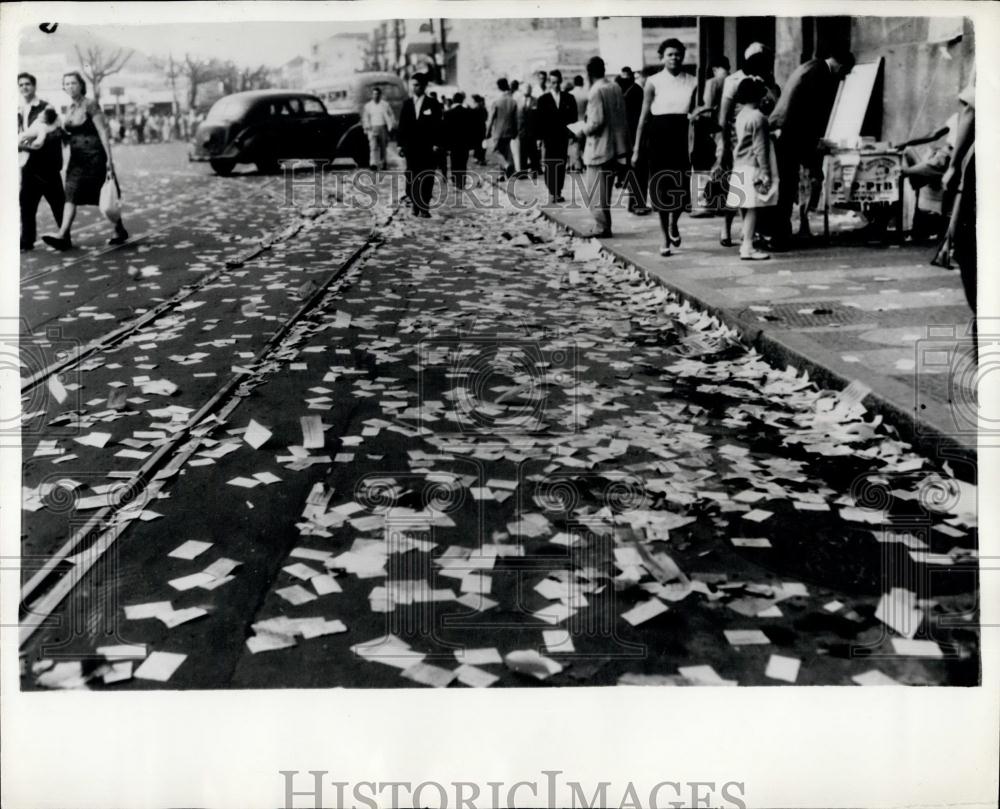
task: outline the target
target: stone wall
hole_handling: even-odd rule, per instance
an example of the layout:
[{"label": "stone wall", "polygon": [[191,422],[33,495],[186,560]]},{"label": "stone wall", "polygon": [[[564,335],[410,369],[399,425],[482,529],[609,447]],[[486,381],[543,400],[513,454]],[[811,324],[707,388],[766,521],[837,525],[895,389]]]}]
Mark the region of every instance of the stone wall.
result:
[{"label": "stone wall", "polygon": [[[858,62],[870,62],[882,57],[885,61],[881,100],[882,114],[881,139],[896,142],[938,129],[957,108],[957,95],[969,80],[974,60],[975,45],[972,22],[961,18],[885,17],[860,16],[851,20],[851,48]],[[777,18],[776,23],[776,57],[775,76],[782,85],[800,62],[803,46],[801,18]]]},{"label": "stone wall", "polygon": [[[956,20],[957,26],[953,31],[943,20],[933,21],[927,17],[899,18],[855,17],[852,26],[852,49],[859,62],[873,61],[880,56],[885,59],[885,79],[882,98],[884,114],[882,136],[886,140],[899,141],[939,128],[958,108],[957,95],[969,80],[974,62],[974,34],[971,20]],[[938,37],[947,37],[956,32],[961,32],[960,39],[942,42]]]},{"label": "stone wall", "polygon": [[579,19],[555,20],[525,19],[452,20],[450,37],[458,44],[455,83],[468,93],[494,94],[496,78],[503,77],[523,81],[538,69],[559,68],[567,78],[584,73],[584,65],[589,57],[598,53],[597,28],[584,28]]}]

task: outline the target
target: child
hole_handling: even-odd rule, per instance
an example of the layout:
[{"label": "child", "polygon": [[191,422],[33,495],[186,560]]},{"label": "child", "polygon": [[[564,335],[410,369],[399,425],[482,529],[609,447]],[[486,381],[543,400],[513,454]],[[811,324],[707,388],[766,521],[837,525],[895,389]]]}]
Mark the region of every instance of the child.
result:
[{"label": "child", "polygon": [[740,260],[765,260],[770,258],[769,254],[753,248],[758,209],[777,205],[777,170],[775,154],[770,139],[768,119],[758,108],[768,89],[762,80],[754,77],[746,77],[738,85],[734,101],[742,106],[735,120],[736,145],[733,155],[733,165],[727,202],[729,208],[740,208],[743,224]]},{"label": "child", "polygon": [[30,152],[41,148],[44,144],[47,136],[58,129],[57,115],[54,109],[47,107],[39,115],[32,124],[20,133],[18,137],[19,153],[19,165],[23,168],[30,156]]}]

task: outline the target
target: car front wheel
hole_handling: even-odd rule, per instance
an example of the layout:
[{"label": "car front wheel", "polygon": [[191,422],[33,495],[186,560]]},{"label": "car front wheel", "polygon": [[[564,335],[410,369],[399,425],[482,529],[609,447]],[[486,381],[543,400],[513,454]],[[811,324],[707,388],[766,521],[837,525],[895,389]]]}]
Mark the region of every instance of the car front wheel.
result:
[{"label": "car front wheel", "polygon": [[210,160],[210,165],[212,169],[217,175],[225,177],[231,174],[236,164],[235,160],[219,158],[214,158]]}]

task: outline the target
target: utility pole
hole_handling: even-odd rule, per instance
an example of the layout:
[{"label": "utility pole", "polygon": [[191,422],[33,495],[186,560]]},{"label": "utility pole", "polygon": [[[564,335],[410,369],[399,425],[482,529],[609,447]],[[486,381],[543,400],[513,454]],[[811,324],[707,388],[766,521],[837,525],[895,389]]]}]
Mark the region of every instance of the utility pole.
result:
[{"label": "utility pole", "polygon": [[[434,67],[434,71],[438,73],[437,62],[437,43],[434,31],[434,19],[429,17],[428,22],[430,36],[431,52],[431,63]],[[436,78],[440,82],[440,78],[439,74]]]},{"label": "utility pole", "polygon": [[402,55],[401,49],[402,29],[401,21],[398,19],[393,19],[394,46],[394,63],[393,68],[397,75],[399,74]]},{"label": "utility pole", "polygon": [[387,43],[388,37],[387,22],[381,22],[378,30],[379,34],[378,40],[379,44],[378,51],[378,69],[384,71],[388,69],[387,58]]},{"label": "utility pole", "polygon": [[448,60],[445,19],[440,17],[439,21],[442,58],[442,64],[439,81],[443,84],[448,84]]}]

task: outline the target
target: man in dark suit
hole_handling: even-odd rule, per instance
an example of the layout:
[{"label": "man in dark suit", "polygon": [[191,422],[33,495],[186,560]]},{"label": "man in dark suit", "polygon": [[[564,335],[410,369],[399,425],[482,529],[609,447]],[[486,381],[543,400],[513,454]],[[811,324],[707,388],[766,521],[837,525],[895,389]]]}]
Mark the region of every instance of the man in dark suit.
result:
[{"label": "man in dark suit", "polygon": [[475,127],[473,150],[474,156],[478,164],[482,166],[486,164],[486,154],[483,143],[488,135],[486,130],[489,114],[485,104],[485,99],[480,95],[472,95],[474,106],[471,111]]},{"label": "man in dark suit", "polygon": [[544,149],[543,169],[550,203],[565,201],[561,194],[565,182],[569,140],[573,135],[566,127],[577,121],[577,103],[573,95],[563,90],[562,75],[558,69],[549,72],[549,90],[538,99],[538,134]]},{"label": "man in dark suit", "polygon": [[[646,157],[649,149],[643,149],[640,153],[639,160],[633,164],[630,155],[627,168],[625,185],[629,193],[628,211],[637,215],[648,215],[651,209],[647,206],[647,194],[649,183],[648,161]],[[635,143],[644,97],[643,88],[636,82],[633,70],[626,66],[621,69],[618,82],[623,94],[630,140]]]},{"label": "man in dark suit", "polygon": [[405,156],[407,168],[407,183],[413,214],[425,218],[431,217],[428,210],[433,191],[435,169],[438,163],[438,152],[440,148],[441,126],[441,108],[439,103],[426,95],[427,78],[426,74],[415,74],[410,80],[411,96],[404,101],[398,126],[398,142]]},{"label": "man in dark suit", "polygon": [[[822,177],[822,155],[819,149],[819,141],[824,136],[840,80],[852,70],[855,59],[848,49],[842,47],[836,49],[825,59],[816,58],[803,63],[791,74],[769,119],[770,127],[776,138],[776,155],[779,173],[778,200],[772,234],[772,249],[786,249],[791,235],[791,215],[793,206],[799,195],[799,166],[808,169],[813,184],[820,182]],[[807,232],[808,222],[805,216],[809,200],[800,200],[800,218]]]},{"label": "man in dark suit", "polygon": [[465,106],[465,93],[458,92],[454,95],[451,107],[443,112],[443,139],[450,161],[450,177],[456,188],[464,189],[466,187],[469,152],[475,142],[477,133],[473,110]]},{"label": "man in dark suit", "polygon": [[[45,140],[39,148],[35,149],[19,143],[19,150],[27,153],[27,158],[21,170],[21,184],[19,198],[21,222],[20,249],[24,251],[33,249],[36,236],[36,218],[39,202],[44,197],[50,208],[57,225],[61,224],[65,198],[60,172],[62,167],[62,148],[60,136],[54,131],[45,136]],[[23,72],[18,75],[18,86],[23,100],[18,112],[18,133],[22,133],[48,110],[52,116],[56,112],[49,104],[35,95],[37,82],[34,76],[29,73]]]}]

